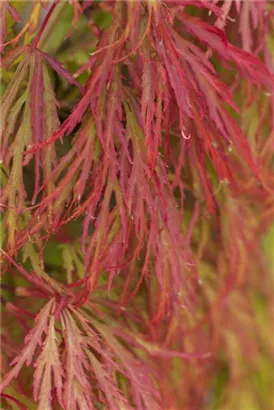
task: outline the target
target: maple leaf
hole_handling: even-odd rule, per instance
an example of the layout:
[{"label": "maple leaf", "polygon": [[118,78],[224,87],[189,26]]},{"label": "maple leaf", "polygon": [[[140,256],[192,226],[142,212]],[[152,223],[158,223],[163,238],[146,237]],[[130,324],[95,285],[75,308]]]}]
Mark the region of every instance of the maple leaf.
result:
[{"label": "maple leaf", "polygon": [[[127,378],[132,392],[132,398],[137,409],[148,409],[159,410],[159,405],[158,403],[159,397],[152,382],[153,370],[122,345],[116,337],[111,327],[104,324],[95,319],[87,320],[87,316],[73,309],[74,316],[78,319],[87,335],[87,343],[90,348],[88,355],[96,380],[106,397],[107,403],[110,409],[117,409],[121,408],[132,409],[131,405],[122,394],[117,382],[117,378],[113,377],[114,372],[122,375]],[[96,355],[92,352],[93,351],[100,355],[101,361],[99,362]]]},{"label": "maple leaf", "polygon": [[[184,28],[199,39],[201,42],[206,44],[218,53],[223,59],[232,61],[237,67],[243,77],[247,77],[254,84],[262,85],[268,89],[272,89],[273,77],[266,67],[261,61],[260,59],[247,52],[227,43],[226,37],[223,31],[217,28],[212,27],[211,25],[193,16],[186,16],[184,23]],[[258,67],[260,68],[259,75],[255,75],[258,73]],[[179,15],[179,18],[182,22],[182,16]]]},{"label": "maple leaf", "polygon": [[17,377],[20,371],[25,364],[28,366],[32,363],[36,349],[41,348],[43,336],[45,333],[47,336],[49,329],[49,321],[52,310],[54,307],[54,300],[50,300],[38,314],[35,319],[35,325],[25,339],[25,346],[21,352],[21,354],[13,359],[10,365],[14,367],[6,374],[4,379],[1,384],[0,391],[2,392],[5,388],[11,381],[13,379]]},{"label": "maple leaf", "polygon": [[[57,102],[52,88],[48,70],[43,59],[49,59],[49,64],[53,65],[55,69],[67,78],[71,78],[61,66],[52,63],[53,60],[38,50],[30,48],[25,48],[23,58],[17,68],[13,81],[9,84],[2,99],[1,146],[1,157],[7,168],[8,179],[1,194],[2,206],[8,206],[7,214],[8,246],[13,250],[15,246],[15,235],[18,228],[18,216],[28,201],[30,194],[23,177],[23,170],[33,157],[31,153],[24,157],[25,151],[33,144],[37,144],[50,137],[60,124],[57,112]],[[32,195],[32,204],[36,201],[40,187],[40,170],[43,169],[43,179],[47,182],[43,192],[49,194],[55,189],[49,177],[55,166],[56,158],[55,148],[51,145],[48,149],[34,154],[34,189]],[[29,84],[23,91],[22,86],[28,78]],[[49,217],[53,213],[49,205],[48,211]],[[73,84],[76,81],[72,79]]]},{"label": "maple leaf", "polygon": [[[2,392],[18,374],[24,365],[28,366],[33,362],[36,349],[39,348],[38,357],[34,364],[33,389],[34,398],[38,403],[38,409],[53,409],[53,393],[55,389],[57,399],[60,405],[67,409],[91,409],[96,408],[94,404],[97,400],[102,401],[102,394],[104,395],[110,409],[132,408],[120,390],[113,372],[124,374],[128,379],[131,385],[133,397],[137,408],[156,409],[160,408],[152,398],[155,393],[148,375],[142,369],[143,365],[128,351],[121,345],[109,329],[104,325],[93,319],[91,321],[96,331],[90,326],[90,319],[69,305],[62,310],[60,318],[61,326],[61,334],[63,338],[62,349],[63,353],[61,357],[61,346],[57,344],[58,337],[56,332],[55,302],[53,298],[44,307],[35,318],[35,324],[33,328],[25,338],[25,346],[20,354],[10,364],[15,366],[6,376],[1,386]],[[136,375],[134,370],[137,365],[139,369]],[[91,378],[93,374],[93,383]],[[95,387],[91,386],[95,383]]]},{"label": "maple leaf", "polygon": [[57,337],[55,329],[55,324],[54,315],[50,313],[50,316],[46,338],[43,343],[42,351],[34,365],[35,368],[33,385],[34,387],[34,399],[39,402],[37,409],[45,410],[48,409],[52,409],[51,401],[52,395],[52,389],[55,388],[57,393],[58,402],[62,404],[63,371],[63,370],[59,355],[59,351],[57,343]]},{"label": "maple leaf", "polygon": [[[267,8],[267,1],[265,0],[256,5],[255,2],[241,2],[225,0],[221,8],[223,12],[217,19],[215,23],[216,27],[223,29],[228,22],[233,18],[229,14],[237,13],[239,18],[238,31],[241,37],[243,49],[248,52],[252,51],[257,54],[262,49],[265,38],[266,31],[265,28],[270,17]],[[256,41],[254,34],[256,31],[257,35]]]},{"label": "maple leaf", "polygon": [[85,338],[78,327],[75,321],[68,311],[63,311],[61,315],[61,325],[65,339],[66,362],[65,371],[64,394],[64,406],[68,409],[74,409],[78,408],[82,410],[89,408],[93,409],[92,398],[92,394],[91,385],[86,374],[87,366],[87,359],[85,353],[86,346],[87,346]]}]

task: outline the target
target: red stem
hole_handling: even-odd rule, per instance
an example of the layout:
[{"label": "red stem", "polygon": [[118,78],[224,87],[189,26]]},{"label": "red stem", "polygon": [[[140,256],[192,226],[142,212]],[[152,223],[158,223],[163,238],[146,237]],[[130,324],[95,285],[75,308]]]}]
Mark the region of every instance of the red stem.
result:
[{"label": "red stem", "polygon": [[5,398],[6,399],[12,400],[13,402],[17,404],[17,405],[20,409],[21,410],[26,410],[26,408],[14,397],[8,394],[2,393],[1,392],[1,397]]},{"label": "red stem", "polygon": [[51,16],[57,4],[56,0],[55,0],[47,14],[36,36],[34,40],[33,39],[32,47],[35,48],[36,48],[38,43]]}]

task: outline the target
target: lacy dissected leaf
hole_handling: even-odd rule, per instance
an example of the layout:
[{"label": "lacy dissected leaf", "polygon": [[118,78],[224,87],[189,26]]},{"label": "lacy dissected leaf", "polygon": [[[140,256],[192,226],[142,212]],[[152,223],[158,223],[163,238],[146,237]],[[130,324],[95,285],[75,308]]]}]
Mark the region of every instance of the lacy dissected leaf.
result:
[{"label": "lacy dissected leaf", "polygon": [[[131,409],[132,407],[126,398],[129,394],[134,403],[134,408],[141,409],[159,409],[158,401],[159,397],[153,384],[153,372],[151,368],[135,356],[121,344],[115,336],[111,328],[93,319],[91,321],[87,320],[87,316],[70,308],[74,318],[80,321],[80,325],[86,334],[85,341],[89,347],[89,352],[87,353],[94,376],[94,380],[105,397],[106,403],[110,409],[117,409],[122,408]],[[121,390],[122,380],[124,376],[129,384],[127,388],[129,392]],[[94,331],[90,325],[94,326]]]},{"label": "lacy dissected leaf", "polygon": [[[132,242],[128,253],[134,256],[134,264],[146,243],[146,257],[139,285],[147,272],[149,259],[152,252],[156,261],[156,274],[162,291],[167,294],[172,283],[174,301],[178,300],[177,294],[182,287],[181,270],[185,269],[190,257],[184,250],[184,241],[180,229],[181,217],[175,203],[171,204],[168,195],[173,190],[168,180],[167,169],[161,159],[157,158],[157,176],[151,180],[150,168],[146,163],[147,157],[143,132],[137,122],[133,108],[128,104],[124,104],[126,114],[127,128],[123,128],[120,122],[120,112],[111,100],[115,97],[110,87],[110,101],[105,104],[109,114],[104,125],[97,122],[96,127],[92,118],[88,117],[85,123],[75,136],[73,147],[62,159],[52,175],[56,180],[57,190],[42,201],[41,206],[46,207],[51,202],[53,209],[59,209],[55,224],[61,219],[63,210],[67,213],[65,200],[72,198],[68,211],[74,210],[70,219],[84,214],[82,246],[85,257],[85,267],[90,279],[90,288],[96,287],[100,272],[110,266],[114,268],[109,277],[108,288],[109,290],[115,273],[115,264],[119,268],[118,260],[123,260],[127,252],[126,239],[129,234],[137,236],[139,243]],[[108,146],[111,123],[117,127],[117,138]],[[99,143],[96,131],[100,134],[102,125],[106,127],[105,143]],[[58,176],[65,166],[67,169],[58,187]],[[88,233],[91,223],[94,227],[94,232],[89,240]],[[118,175],[118,161],[116,151],[119,147],[120,170]],[[78,203],[85,194],[86,198],[79,207]],[[162,258],[166,258],[166,264],[161,263]],[[99,159],[102,165],[98,170]],[[187,287],[193,287],[188,283]]]},{"label": "lacy dissected leaf", "polygon": [[80,247],[81,246],[77,247],[74,243],[73,245],[67,244],[63,244],[59,246],[62,250],[62,255],[64,267],[66,269],[67,279],[67,283],[72,283],[74,275],[72,274],[76,271],[77,274],[76,277],[82,278],[84,274],[83,257]]},{"label": "lacy dissected leaf", "polygon": [[[260,59],[247,52],[227,43],[225,35],[223,31],[217,28],[212,27],[211,25],[201,20],[194,17],[187,16],[187,17],[184,21],[184,25],[185,29],[198,38],[202,42],[211,47],[225,59],[233,62],[240,71],[241,75],[248,78],[252,82],[256,84],[261,84],[269,89],[272,89],[273,78],[265,65],[261,61]],[[258,67],[260,68],[259,75],[258,74]]]},{"label": "lacy dissected leaf", "polygon": [[[13,80],[9,85],[2,100],[1,147],[1,156],[7,167],[8,180],[2,194],[2,205],[6,205],[8,209],[7,225],[8,231],[8,246],[12,249],[15,245],[15,234],[18,229],[18,215],[28,203],[32,194],[32,204],[36,201],[38,195],[41,190],[41,178],[43,178],[43,194],[51,194],[54,190],[54,185],[51,179],[50,175],[56,164],[56,155],[54,146],[49,146],[46,150],[34,152],[34,185],[32,189],[30,182],[24,178],[26,172],[31,174],[31,168],[27,167],[28,163],[32,160],[33,155],[24,153],[34,144],[38,144],[48,139],[59,126],[59,120],[57,112],[57,102],[53,91],[49,74],[44,60],[48,61],[51,66],[73,84],[79,85],[65,69],[53,59],[37,50],[29,48],[24,50],[24,56],[17,69]],[[50,204],[46,213],[51,218],[53,213]],[[27,80],[29,82],[24,91],[24,84]]]},{"label": "lacy dissected leaf", "polygon": [[52,396],[52,391],[55,387],[58,401],[61,405],[62,403],[63,372],[62,364],[59,357],[58,338],[55,329],[55,324],[54,315],[51,313],[49,321],[47,334],[42,347],[42,351],[35,364],[34,381],[34,399],[39,402],[37,409],[46,410],[52,408],[51,402]]},{"label": "lacy dissected leaf", "polygon": [[1,385],[1,391],[15,378],[17,377],[20,371],[24,365],[28,366],[32,363],[34,359],[34,355],[37,348],[41,348],[43,341],[43,336],[48,334],[49,330],[49,324],[50,316],[54,307],[54,300],[52,300],[45,305],[45,306],[39,313],[36,317],[34,327],[26,337],[25,340],[25,346],[22,351],[20,355],[13,359],[11,363],[13,367],[5,377]]},{"label": "lacy dissected leaf", "polygon": [[[47,70],[38,52],[30,49],[19,64],[13,81],[9,84],[2,101],[3,114],[2,118],[1,135],[2,142],[1,151],[1,156],[8,169],[8,181],[2,193],[2,204],[6,204],[8,208],[7,226],[8,230],[8,246],[12,249],[15,244],[15,234],[18,229],[18,216],[28,202],[31,194],[30,190],[31,186],[24,181],[24,170],[32,156],[24,157],[25,150],[34,143],[47,139],[59,124],[56,108],[56,102]],[[40,184],[40,171],[43,167],[43,178],[48,179],[55,162],[55,153],[54,146],[45,151],[35,153],[34,188],[32,195],[35,202]],[[53,188],[52,183],[48,182],[44,192],[50,192]],[[30,82],[26,89],[21,90],[28,77]]]},{"label": "lacy dissected leaf", "polygon": [[[66,409],[87,409],[97,408],[99,402],[107,403],[108,407],[114,410],[122,408],[129,409],[133,408],[123,394],[129,393],[137,409],[160,409],[157,403],[158,397],[152,383],[151,374],[148,367],[122,346],[109,328],[93,319],[82,314],[70,306],[63,308],[60,316],[62,343],[56,328],[58,319],[55,313],[55,303],[52,299],[46,305],[36,317],[36,323],[25,339],[26,345],[19,356],[14,359],[11,365],[15,365],[11,371],[7,374],[1,386],[2,391],[17,376],[24,364],[30,365],[33,361],[36,348],[40,350],[36,361],[33,379],[34,398],[38,403],[38,409],[53,409],[53,399],[56,398],[60,405]],[[120,379],[125,377],[129,384],[125,392],[120,385]]]},{"label": "lacy dissected leaf", "polygon": [[[267,1],[264,0],[257,4],[253,1],[249,2],[241,2],[225,0],[221,8],[223,12],[215,22],[216,27],[223,29],[231,18],[230,16],[233,12],[233,8],[234,6],[239,16],[238,31],[241,36],[243,49],[246,51],[258,53],[263,48],[263,44],[265,40],[266,28],[266,22],[269,20],[270,16],[267,9]],[[255,40],[254,31],[258,34]]]},{"label": "lacy dissected leaf", "polygon": [[88,369],[87,360],[85,353],[86,345],[86,339],[73,318],[67,311],[63,311],[61,318],[61,322],[66,345],[65,356],[66,356],[64,392],[64,402],[65,408],[69,408],[74,409],[78,408],[80,409],[93,408],[91,384],[86,373]]},{"label": "lacy dissected leaf", "polygon": [[96,327],[110,346],[115,356],[122,364],[122,370],[131,383],[132,394],[135,406],[138,409],[151,409],[156,410],[160,408],[158,401],[160,397],[156,392],[155,388],[151,379],[151,374],[145,364],[140,361],[137,361],[135,357],[128,351],[122,345],[113,335],[111,331],[104,325],[96,323]]}]

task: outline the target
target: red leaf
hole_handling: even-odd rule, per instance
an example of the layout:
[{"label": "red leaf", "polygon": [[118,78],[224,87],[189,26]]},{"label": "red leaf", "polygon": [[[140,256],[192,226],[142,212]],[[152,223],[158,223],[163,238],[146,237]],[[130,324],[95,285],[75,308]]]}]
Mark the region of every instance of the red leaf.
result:
[{"label": "red leaf", "polygon": [[81,92],[83,92],[83,88],[81,84],[76,80],[74,78],[69,71],[68,71],[63,67],[61,63],[56,60],[51,56],[50,55],[39,50],[39,52],[48,63],[53,69],[55,71],[62,77],[66,79],[70,84],[74,85],[78,88],[79,88]]},{"label": "red leaf", "polygon": [[[43,99],[40,97],[44,95],[44,85],[42,67],[42,62],[40,56],[36,53],[31,53],[30,60],[30,110],[31,116],[32,138],[34,144],[40,144],[43,140],[43,124],[44,120]],[[38,193],[40,176],[40,159],[41,153],[36,151],[35,156],[35,181],[33,198],[32,203],[34,203]]]},{"label": "red leaf", "polygon": [[54,306],[54,300],[49,301],[37,315],[35,321],[35,325],[26,337],[25,340],[25,346],[22,351],[20,355],[13,359],[10,366],[14,366],[5,377],[0,387],[1,392],[8,386],[12,379],[16,378],[22,367],[26,364],[28,367],[34,359],[34,355],[37,347],[41,347],[43,335],[48,333],[49,325],[49,320],[52,310]]}]

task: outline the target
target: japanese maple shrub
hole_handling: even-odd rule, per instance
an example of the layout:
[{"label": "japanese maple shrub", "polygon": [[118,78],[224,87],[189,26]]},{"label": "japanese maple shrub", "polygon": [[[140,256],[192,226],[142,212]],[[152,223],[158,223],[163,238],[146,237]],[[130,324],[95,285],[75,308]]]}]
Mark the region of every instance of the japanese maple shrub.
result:
[{"label": "japanese maple shrub", "polygon": [[273,3],[231,0],[47,1],[1,1],[1,200],[1,260],[2,290],[1,367],[2,373],[1,396],[3,409],[76,410],[102,409],[121,410],[271,409],[272,347],[270,321],[273,283],[266,249],[273,218],[273,130],[271,122],[273,95]]}]

